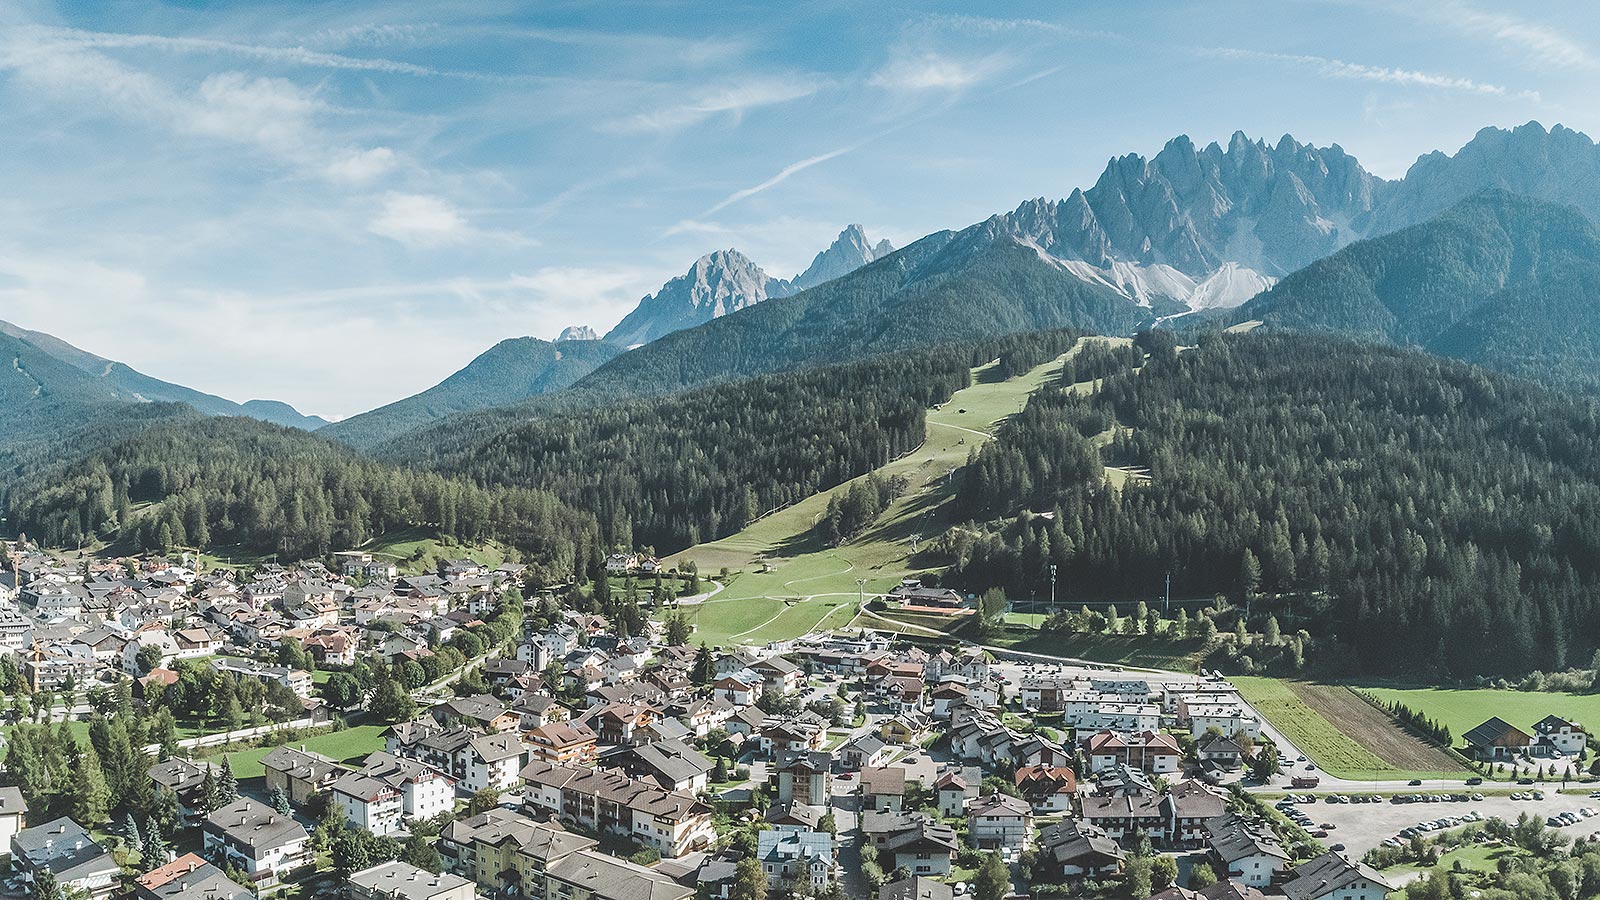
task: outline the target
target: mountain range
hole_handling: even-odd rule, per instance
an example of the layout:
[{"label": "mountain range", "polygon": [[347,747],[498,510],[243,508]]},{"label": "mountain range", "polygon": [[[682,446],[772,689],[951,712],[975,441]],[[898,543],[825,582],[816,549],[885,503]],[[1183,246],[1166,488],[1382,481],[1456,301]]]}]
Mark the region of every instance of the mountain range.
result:
[{"label": "mountain range", "polygon": [[[185,403],[202,413],[215,416],[242,416],[305,430],[314,430],[328,423],[320,417],[303,415],[285,402],[269,400],[251,400],[241,404],[210,394],[148,376],[120,362],[109,360],[79,348],[53,335],[25,328],[0,320],[0,334],[27,345],[85,375],[87,380],[70,379],[71,386],[64,384],[63,373],[56,369],[50,382],[52,388],[82,399],[92,398],[104,402],[130,402]],[[12,344],[10,353],[16,360],[27,354]]]},{"label": "mountain range", "polygon": [[643,345],[675,331],[692,327],[772,298],[788,296],[842,276],[893,251],[893,247],[886,239],[872,244],[859,224],[846,227],[829,247],[818,253],[809,267],[791,281],[773,277],[736,249],[717,250],[698,259],[685,274],[669,280],[655,293],[644,297],[636,308],[603,337],[605,341],[627,348]]},{"label": "mountain range", "polygon": [[1322,331],[1423,349],[1547,383],[1590,389],[1600,386],[1600,240],[1600,227],[1573,208],[1491,189],[1463,200],[1432,220],[1350,246],[1291,275],[1235,312],[1234,322],[1259,321],[1272,330]]}]

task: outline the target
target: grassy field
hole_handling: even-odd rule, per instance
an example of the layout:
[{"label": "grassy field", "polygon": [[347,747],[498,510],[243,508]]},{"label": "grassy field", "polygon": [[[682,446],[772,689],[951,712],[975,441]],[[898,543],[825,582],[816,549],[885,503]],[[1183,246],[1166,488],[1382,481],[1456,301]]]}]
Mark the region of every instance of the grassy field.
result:
[{"label": "grassy field", "polygon": [[1465,776],[1464,767],[1449,755],[1404,732],[1387,717],[1340,687],[1243,676],[1230,679],[1246,699],[1292,742],[1332,776],[1355,780],[1389,780]]},{"label": "grassy field", "polygon": [[506,562],[505,549],[495,543],[465,544],[432,536],[420,529],[410,529],[375,538],[358,549],[372,553],[376,556],[393,559],[403,573],[416,573],[435,570],[440,559],[468,558],[491,567],[496,567]]},{"label": "grassy field", "polygon": [[1600,726],[1600,695],[1587,695],[1488,689],[1454,689],[1432,688],[1401,689],[1382,687],[1361,688],[1385,701],[1401,703],[1445,724],[1459,742],[1465,733],[1495,715],[1526,731],[1536,722],[1552,713],[1587,725]]},{"label": "grassy field", "polygon": [[[353,763],[384,747],[384,725],[363,725],[304,739],[294,743],[296,747],[304,746],[306,750],[323,754],[341,762]],[[261,777],[265,772],[260,762],[274,747],[258,747],[227,753],[228,761],[239,779]]]},{"label": "grassy field", "polygon": [[919,559],[912,549],[913,537],[929,538],[949,524],[939,514],[941,505],[954,493],[947,476],[965,463],[969,450],[989,438],[997,424],[1020,409],[1034,389],[1059,375],[1063,356],[1013,379],[996,379],[992,374],[994,363],[974,368],[972,385],[956,393],[946,405],[928,412],[926,439],[921,447],[879,469],[882,474],[907,478],[908,488],[866,533],[842,547],[826,547],[813,536],[813,527],[825,512],[831,493],[848,488],[845,484],[763,517],[737,534],[686,550],[664,561],[671,566],[693,560],[704,574],[726,568],[737,573],[726,589],[703,605],[684,607],[696,621],[697,637],[711,644],[758,643],[795,637],[819,626],[842,626],[852,619],[863,586],[867,594],[886,592],[906,576],[931,570],[930,561]]}]

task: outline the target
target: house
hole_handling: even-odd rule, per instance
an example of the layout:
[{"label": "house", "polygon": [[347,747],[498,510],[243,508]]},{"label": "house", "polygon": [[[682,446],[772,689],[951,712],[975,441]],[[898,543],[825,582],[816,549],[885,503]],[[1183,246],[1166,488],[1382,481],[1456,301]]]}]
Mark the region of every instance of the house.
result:
[{"label": "house", "polygon": [[657,741],[630,749],[616,757],[621,766],[631,777],[651,780],[665,789],[695,794],[707,789],[708,775],[716,766],[711,760],[679,740]]},{"label": "house", "polygon": [[810,713],[797,718],[784,720],[763,719],[758,737],[758,745],[764,753],[775,755],[784,751],[797,752],[822,749],[826,744],[826,722]]},{"label": "house", "polygon": [[1069,812],[1077,789],[1076,774],[1071,768],[1063,766],[1026,766],[1017,770],[1014,776],[1014,782],[1023,798],[1035,812],[1044,813]]},{"label": "house", "polygon": [[763,683],[759,677],[747,669],[720,677],[713,682],[713,697],[737,706],[748,706],[754,704],[760,697],[763,690]]},{"label": "house", "polygon": [[241,798],[210,813],[203,822],[203,849],[206,856],[216,862],[234,865],[247,874],[258,889],[270,889],[283,881],[283,876],[313,862],[307,830],[292,818],[250,798]]},{"label": "house", "polygon": [[822,807],[795,803],[773,805],[764,816],[766,823],[776,828],[786,828],[820,832],[823,818],[830,813]]},{"label": "house", "polygon": [[148,771],[149,777],[156,786],[171,791],[177,798],[181,820],[187,825],[197,823],[201,815],[206,773],[211,771],[213,780],[220,776],[221,765],[204,761],[191,761],[177,756],[165,761],[152,763]]},{"label": "house", "polygon": [[346,881],[348,896],[354,900],[477,900],[476,886],[468,879],[446,872],[435,874],[395,859],[351,874]]},{"label": "house", "polygon": [[473,881],[482,894],[495,897],[578,898],[585,900],[689,900],[695,893],[662,874],[595,850],[596,840],[565,831],[508,810],[495,809],[470,818],[451,822],[440,835],[438,848],[446,870]]},{"label": "house", "polygon": [[1070,819],[1044,828],[1039,835],[1035,872],[1047,873],[1047,882],[1067,883],[1087,879],[1101,879],[1116,876],[1122,872],[1125,856],[1118,843],[1102,830],[1084,822]]},{"label": "house", "polygon": [[519,726],[521,717],[507,709],[499,700],[487,695],[452,698],[433,705],[429,710],[435,721],[442,725],[464,724],[486,732],[496,732],[513,730]]},{"label": "house", "polygon": [[1141,793],[1122,795],[1096,795],[1084,797],[1082,801],[1081,819],[1117,841],[1135,841],[1144,836],[1150,837],[1152,841],[1160,841],[1165,833],[1166,820],[1160,808],[1160,798],[1152,794]]},{"label": "house", "polygon": [[922,813],[870,812],[863,814],[861,825],[865,840],[870,841],[877,850],[883,865],[890,867],[890,871],[903,867],[914,875],[943,876],[950,874],[954,857],[959,848],[959,840],[953,827],[932,820]]},{"label": "house", "polygon": [[951,708],[968,702],[971,692],[969,688],[963,684],[952,682],[945,682],[935,687],[930,694],[932,702],[932,714],[935,719],[948,719],[951,715]]},{"label": "house", "polygon": [[789,693],[800,687],[803,682],[803,674],[799,666],[782,657],[775,656],[755,663],[749,668],[762,679],[764,691],[783,693]]},{"label": "house", "polygon": [[43,824],[22,829],[13,835],[10,842],[12,865],[27,884],[33,884],[41,873],[47,872],[53,875],[60,886],[77,891],[95,900],[104,900],[114,894],[121,870],[108,850],[92,838],[88,831],[70,818],[62,817]]},{"label": "house", "polygon": [[399,830],[403,813],[403,799],[400,791],[384,781],[356,772],[347,772],[336,780],[329,790],[334,806],[340,810],[351,825],[374,834],[383,835]]},{"label": "house", "polygon": [[846,770],[861,770],[882,766],[887,762],[890,755],[890,748],[885,742],[875,735],[869,733],[860,736],[842,746],[838,751],[841,764]]},{"label": "house", "polygon": [[1166,844],[1170,847],[1186,849],[1197,847],[1204,843],[1208,833],[1206,824],[1225,814],[1227,810],[1226,798],[1203,782],[1187,779],[1171,787],[1161,798],[1161,808],[1166,820]]},{"label": "house", "polygon": [[0,839],[5,843],[0,843],[0,847],[6,848],[9,853],[11,838],[26,827],[26,817],[28,808],[19,788],[12,786],[0,786]]},{"label": "house", "polygon": [[418,761],[397,756],[384,751],[376,751],[366,758],[357,774],[382,783],[399,793],[401,801],[401,815],[404,820],[428,819],[454,808],[455,784],[448,776]]},{"label": "house", "polygon": [[518,767],[522,764],[525,748],[519,735],[512,733],[480,734],[464,726],[449,728],[439,726],[428,720],[416,720],[392,726],[387,735],[385,749],[392,754],[417,760],[445,773],[455,780],[459,790],[470,793],[489,788],[504,790],[515,786]]},{"label": "house", "polygon": [[1183,754],[1173,735],[1149,730],[1125,734],[1102,729],[1083,742],[1085,753],[1089,760],[1091,773],[1099,773],[1117,765],[1125,765],[1141,769],[1152,774],[1168,774],[1178,772]]},{"label": "house", "polygon": [[778,803],[799,803],[811,805],[827,805],[831,796],[831,755],[824,751],[811,750],[799,751],[785,749],[779,751],[777,759],[771,767],[771,776],[776,782]]},{"label": "house", "polygon": [[1255,888],[1239,884],[1230,880],[1223,880],[1198,891],[1175,886],[1166,889],[1152,896],[1149,900],[1269,900],[1268,896]]},{"label": "house", "polygon": [[556,721],[531,729],[524,734],[530,758],[561,765],[592,765],[596,758],[597,736],[586,724],[563,721]]},{"label": "house", "polygon": [[132,896],[136,900],[256,900],[254,891],[230,880],[220,869],[191,852],[138,876],[135,881]]},{"label": "house", "polygon": [[305,805],[315,793],[327,791],[346,770],[334,760],[324,755],[288,746],[279,746],[268,753],[262,760],[265,771],[266,790],[282,789],[295,806]]},{"label": "house", "polygon": [[1353,861],[1336,851],[1329,851],[1294,868],[1292,879],[1284,883],[1281,889],[1290,900],[1382,900],[1400,887],[1366,864]]},{"label": "house", "polygon": [[1242,748],[1233,738],[1224,736],[1215,736],[1202,742],[1196,747],[1197,756],[1202,763],[1209,763],[1226,770],[1236,769],[1241,765],[1243,754]]},{"label": "house", "polygon": [[892,745],[911,747],[919,745],[929,732],[931,723],[927,716],[919,712],[902,712],[885,721],[880,725],[879,734],[882,740]]},{"label": "house", "polygon": [[1527,751],[1533,740],[1528,734],[1497,717],[1493,717],[1467,732],[1464,737],[1469,755],[1479,760],[1488,762],[1511,759]]},{"label": "house", "polygon": [[833,838],[827,833],[783,828],[759,832],[756,858],[770,881],[777,882],[794,879],[822,888],[832,879],[835,870]]},{"label": "house", "polygon": [[878,900],[954,900],[953,888],[950,884],[927,877],[913,875],[908,878],[885,884],[878,890]]},{"label": "house", "polygon": [[865,768],[860,774],[862,809],[871,809],[881,811],[901,811],[903,802],[906,782],[906,769],[901,767]]},{"label": "house", "polygon": [[997,792],[970,802],[966,808],[969,842],[981,849],[1009,848],[1019,850],[1025,845],[1032,826],[1032,807],[1026,800]]},{"label": "house", "polygon": [[981,789],[981,772],[974,773],[974,777],[968,778],[959,771],[949,771],[940,776],[935,783],[935,789],[937,805],[941,815],[947,817],[960,817],[967,802],[978,797]]},{"label": "house", "polygon": [[1220,865],[1218,874],[1251,887],[1261,888],[1270,885],[1277,876],[1288,868],[1290,857],[1271,830],[1261,822],[1248,820],[1234,814],[1225,814],[1206,822],[1206,842],[1210,856]]},{"label": "house", "polygon": [[886,598],[901,602],[904,606],[950,612],[964,609],[964,597],[958,592],[949,588],[929,587],[925,586],[915,579],[907,579],[890,590]]},{"label": "house", "polygon": [[1199,740],[1209,731],[1214,730],[1221,734],[1229,736],[1244,734],[1252,740],[1259,736],[1260,721],[1241,700],[1231,700],[1207,703],[1198,703],[1185,699],[1179,703],[1179,717],[1188,721],[1192,738]]},{"label": "house", "polygon": [[524,807],[531,813],[554,816],[585,828],[613,832],[660,851],[664,856],[675,857],[709,847],[715,840],[710,807],[687,793],[666,790],[649,781],[634,779],[619,771],[558,766],[534,760],[522,769]]},{"label": "house", "polygon": [[1534,724],[1535,748],[1547,748],[1555,754],[1567,756],[1581,756],[1587,748],[1589,736],[1581,724],[1554,715],[1549,715]]},{"label": "house", "polygon": [[537,694],[524,694],[513,703],[511,709],[520,716],[520,727],[525,730],[537,728],[553,722],[564,722],[570,719],[571,711],[554,698]]}]

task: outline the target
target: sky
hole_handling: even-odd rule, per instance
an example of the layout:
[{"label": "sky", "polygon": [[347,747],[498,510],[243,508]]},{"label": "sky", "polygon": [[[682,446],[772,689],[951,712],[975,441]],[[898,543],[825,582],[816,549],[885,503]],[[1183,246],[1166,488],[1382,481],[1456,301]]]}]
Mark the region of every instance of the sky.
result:
[{"label": "sky", "polygon": [[1379,176],[1399,178],[1421,153],[1456,150],[1481,128],[1541,121],[1600,135],[1600,20],[1586,2],[1497,3],[1448,0],[1296,0],[1119,3],[761,2],[739,3],[384,0],[327,2],[4,2],[0,15],[0,316],[153,375],[236,400],[272,398],[336,419],[424,390],[507,336],[554,337],[567,324],[607,330],[646,294],[711,250],[735,246],[777,277],[793,276],[848,223],[900,246],[932,231],[968,225],[1034,196],[1060,197],[1093,183],[1112,155],[1152,155],[1176,134],[1225,143],[1233,132],[1343,147]]}]

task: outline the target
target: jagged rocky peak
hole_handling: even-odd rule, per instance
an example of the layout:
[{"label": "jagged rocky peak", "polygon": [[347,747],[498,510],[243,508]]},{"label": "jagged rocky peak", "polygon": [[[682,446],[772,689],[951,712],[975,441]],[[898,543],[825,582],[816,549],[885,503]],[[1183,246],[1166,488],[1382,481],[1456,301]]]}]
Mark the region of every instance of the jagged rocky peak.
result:
[{"label": "jagged rocky peak", "polygon": [[592,341],[600,339],[600,335],[591,327],[587,325],[576,325],[565,328],[557,338],[557,342],[572,341]]},{"label": "jagged rocky peak", "polygon": [[793,290],[803,290],[842,276],[893,252],[894,246],[885,238],[875,244],[870,241],[862,225],[852,223],[842,231],[831,245],[816,255],[809,267],[790,283]]}]

